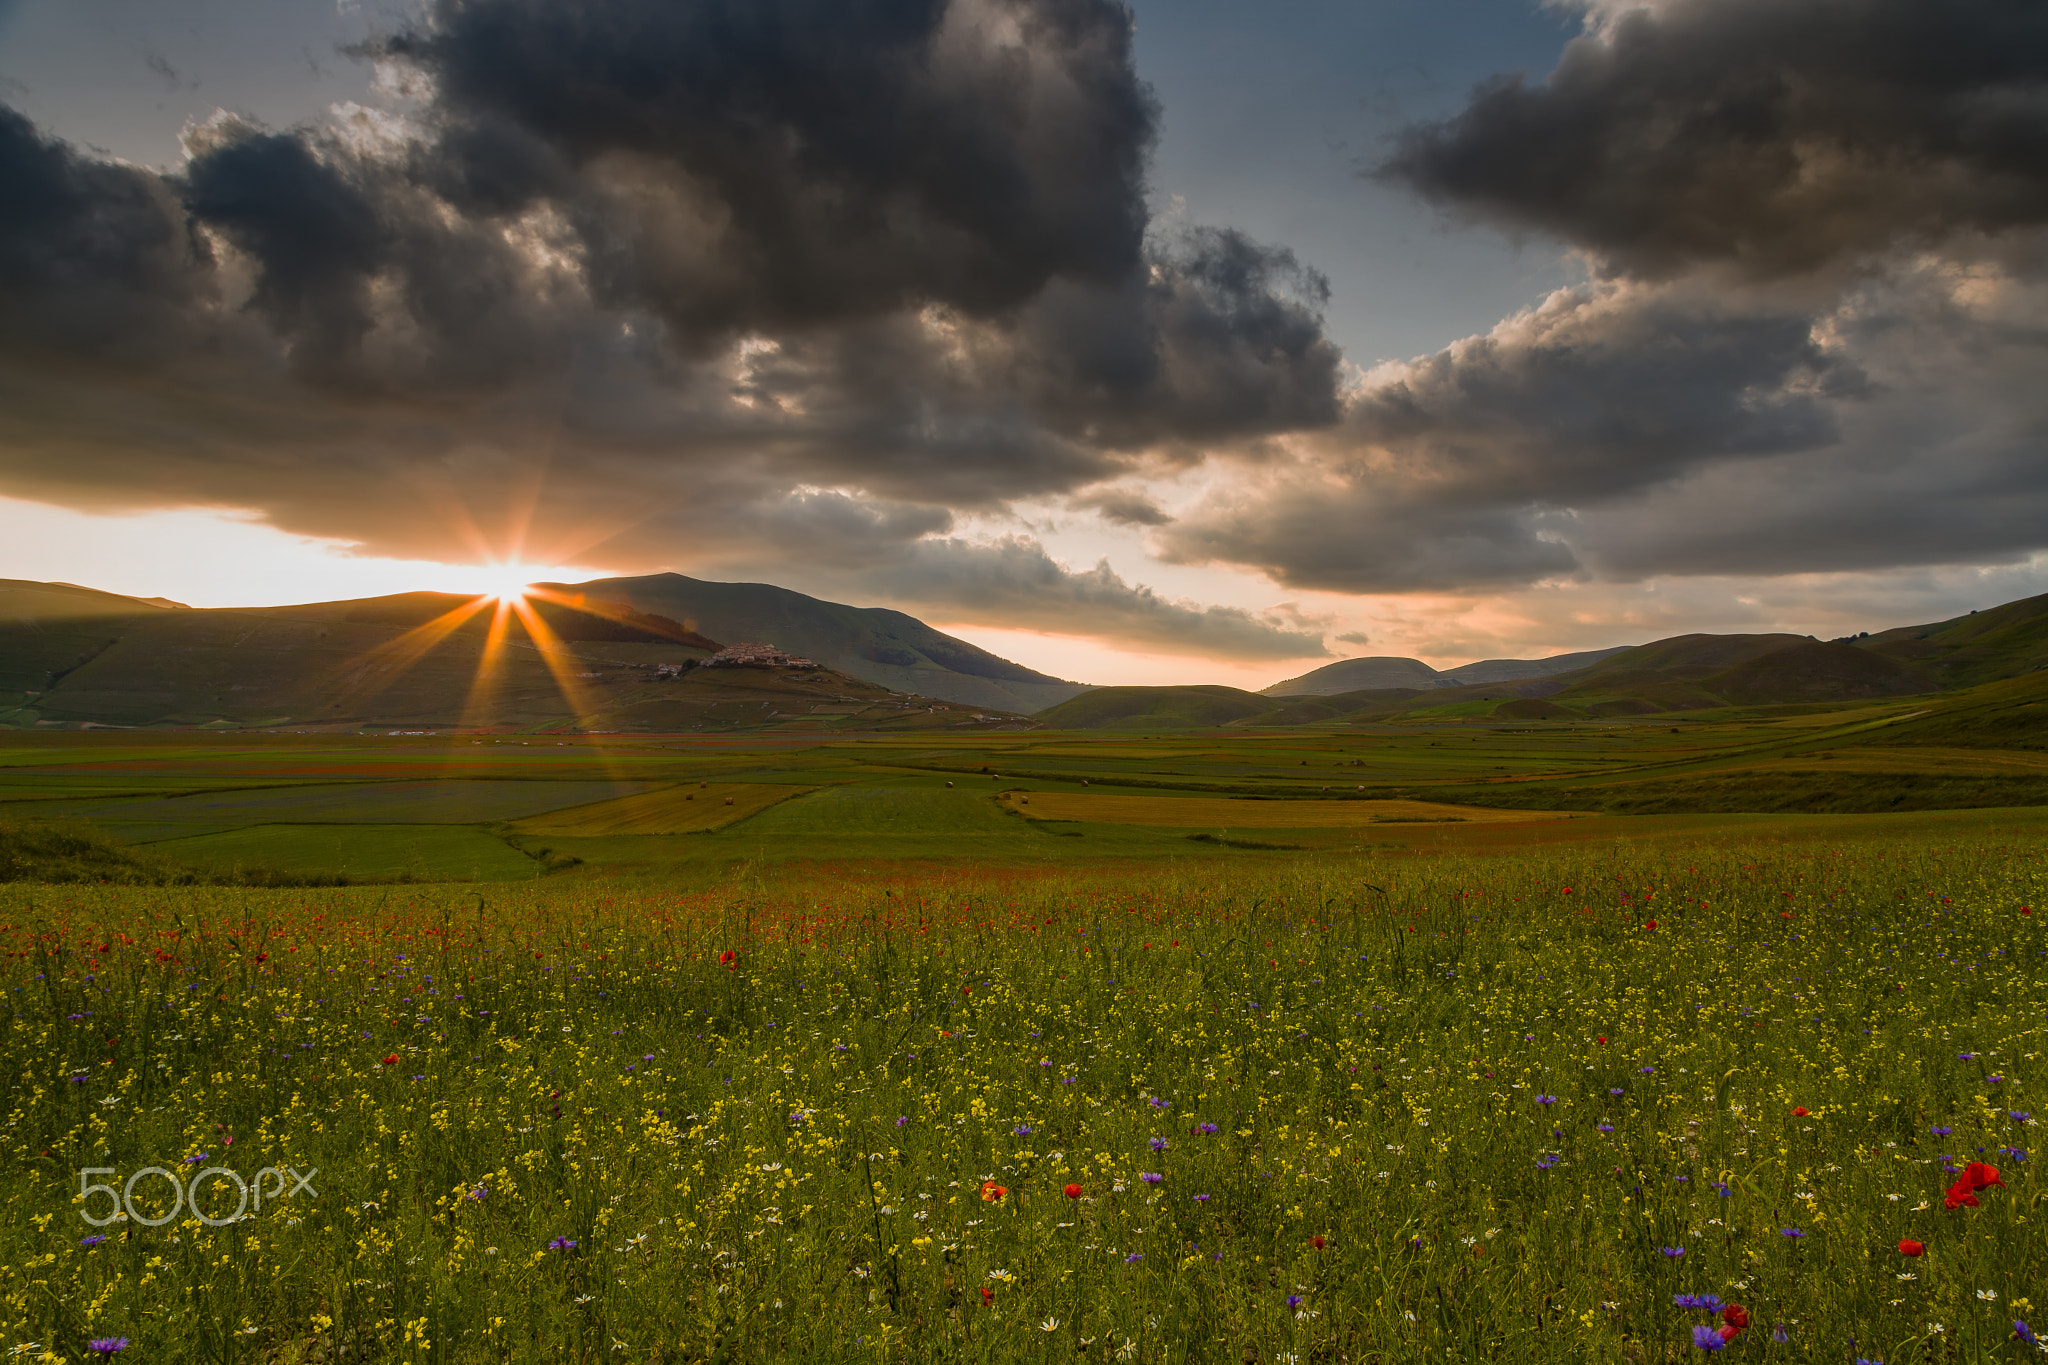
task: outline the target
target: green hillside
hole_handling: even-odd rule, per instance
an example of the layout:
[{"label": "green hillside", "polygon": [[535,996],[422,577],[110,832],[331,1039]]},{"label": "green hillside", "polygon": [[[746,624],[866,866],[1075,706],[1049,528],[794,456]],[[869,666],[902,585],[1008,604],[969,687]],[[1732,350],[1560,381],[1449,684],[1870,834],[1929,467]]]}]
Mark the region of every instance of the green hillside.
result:
[{"label": "green hillside", "polygon": [[1062,729],[1172,729],[1219,726],[1265,714],[1274,709],[1273,699],[1225,686],[1191,685],[1164,687],[1117,686],[1095,689],[1037,714],[1034,718],[1047,727]]},{"label": "green hillside", "polygon": [[939,631],[902,612],[832,603],[769,584],[708,582],[673,573],[605,579],[574,585],[547,585],[559,591],[626,603],[637,609],[673,619],[726,643],[761,641],[882,687],[972,706],[1027,713],[1063,702],[1085,690],[1084,686],[1038,673]]},{"label": "green hillside", "polygon": [[1970,686],[2048,668],[2048,593],[1929,625],[1899,628],[1856,638],[1855,646],[1910,666],[1945,688]]},{"label": "green hillside", "polygon": [[[570,602],[529,601],[541,625],[537,638],[510,612],[493,644],[495,607],[470,596],[428,593],[273,608],[176,610],[132,599],[20,591],[14,600],[23,610],[0,625],[0,726],[508,727],[517,729],[722,730],[785,727],[897,729],[985,725],[971,708],[909,695],[828,669],[696,668],[721,643],[669,617],[586,593]],[[28,614],[82,610],[78,616]]]}]

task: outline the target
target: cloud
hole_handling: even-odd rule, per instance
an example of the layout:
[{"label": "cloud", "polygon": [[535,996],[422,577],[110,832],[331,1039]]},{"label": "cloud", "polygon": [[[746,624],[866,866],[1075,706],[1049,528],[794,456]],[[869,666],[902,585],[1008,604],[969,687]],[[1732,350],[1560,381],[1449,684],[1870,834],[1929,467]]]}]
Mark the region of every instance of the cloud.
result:
[{"label": "cloud", "polygon": [[1636,582],[1661,575],[1818,574],[1919,564],[2019,562],[2044,544],[2048,468],[2038,457],[2048,404],[2040,383],[2048,345],[2048,83],[2039,68],[2048,15],[2023,5],[1922,0],[1668,0],[1654,6],[1591,4],[1589,26],[1540,84],[1508,76],[1481,87],[1458,116],[1406,130],[1380,172],[1457,213],[1523,233],[1552,233],[1583,254],[1594,279],[1439,353],[1375,370],[1349,396],[1339,424],[1283,441],[1151,537],[1169,560],[1252,566],[1289,585],[1352,593],[1430,593],[1580,581]]},{"label": "cloud", "polygon": [[[1132,16],[1114,0],[676,0],[437,0],[415,26],[365,47],[409,100],[282,132],[223,115],[189,134],[187,164],[167,174],[110,163],[51,141],[9,110],[0,119],[0,395],[0,490],[79,506],[197,504],[246,508],[292,531],[345,538],[381,554],[447,556],[452,515],[491,538],[529,517],[532,538],[602,549],[622,567],[767,548],[832,557],[841,534],[908,541],[945,529],[953,513],[1101,485],[1159,457],[1183,460],[1337,420],[1339,356],[1320,324],[1328,286],[1287,252],[1224,229],[1153,227],[1144,182],[1158,111],[1131,63]],[[807,488],[868,509],[813,539],[785,536]]]},{"label": "cloud", "polygon": [[1294,458],[1252,471],[1154,535],[1163,553],[1178,561],[1253,563],[1289,585],[1349,592],[1408,592],[1527,582],[1581,571],[1582,561],[1560,529],[1560,514],[1664,485],[1696,468],[1824,448],[1838,440],[1838,421],[1830,396],[1860,393],[1864,382],[1855,367],[1814,340],[1811,320],[1797,314],[1726,306],[1719,299],[1668,287],[1612,283],[1556,292],[1543,305],[1435,355],[1375,371],[1352,397],[1342,424],[1327,433],[1293,443]]},{"label": "cloud", "polygon": [[951,537],[919,540],[846,577],[872,598],[908,603],[942,616],[950,612],[986,625],[1112,639],[1138,649],[1212,659],[1268,660],[1328,657],[1318,621],[1284,605],[1262,613],[1165,597],[1148,587],[1127,582],[1104,559],[1089,569],[1073,570],[1053,559],[1036,539],[1014,535],[985,542]]},{"label": "cloud", "polygon": [[1356,631],[1339,634],[1335,638],[1338,642],[1353,644],[1363,647],[1372,644],[1371,638],[1366,632]]},{"label": "cloud", "polygon": [[1784,277],[1839,260],[2048,222],[2048,91],[2039,56],[2048,46],[2048,10],[2005,0],[1677,0],[1652,7],[1605,5],[1541,84],[1512,74],[1489,81],[1454,118],[1408,129],[1378,172],[1459,215],[1511,229],[1551,234],[1589,250],[1611,269],[1666,278],[1703,263],[1726,264],[1754,277]]}]

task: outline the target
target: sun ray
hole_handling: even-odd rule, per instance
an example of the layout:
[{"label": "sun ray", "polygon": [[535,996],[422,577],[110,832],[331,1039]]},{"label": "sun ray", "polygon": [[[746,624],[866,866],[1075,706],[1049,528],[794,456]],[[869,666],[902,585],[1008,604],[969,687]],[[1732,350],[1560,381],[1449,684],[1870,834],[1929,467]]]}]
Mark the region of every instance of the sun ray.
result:
[{"label": "sun ray", "polygon": [[312,691],[335,699],[331,706],[346,713],[348,707],[370,701],[385,691],[445,639],[491,602],[491,597],[481,595],[340,664],[315,681]]},{"label": "sun ray", "polygon": [[574,657],[563,640],[540,616],[531,603],[523,596],[510,600],[510,606],[554,678],[558,689],[569,705],[578,729],[587,728],[597,711],[576,675]]},{"label": "sun ray", "polygon": [[501,597],[480,599],[496,604],[475,675],[464,704],[461,726],[466,729],[481,728],[492,723],[490,715],[493,706],[498,700],[505,680],[500,676],[513,608],[512,599]]}]

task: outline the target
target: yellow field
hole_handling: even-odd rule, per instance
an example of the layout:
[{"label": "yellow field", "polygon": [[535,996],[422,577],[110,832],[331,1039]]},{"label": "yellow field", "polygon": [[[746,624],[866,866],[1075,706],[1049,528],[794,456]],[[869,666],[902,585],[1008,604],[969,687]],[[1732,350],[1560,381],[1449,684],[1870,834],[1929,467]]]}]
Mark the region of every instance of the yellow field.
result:
[{"label": "yellow field", "polygon": [[1144,826],[1241,829],[1254,828],[1279,829],[1340,828],[1399,822],[1439,822],[1512,823],[1585,817],[1585,813],[1494,809],[1405,800],[1300,801],[1042,792],[1028,793],[1009,792],[1000,797],[1005,805],[1030,818]]},{"label": "yellow field", "polygon": [[514,823],[513,828],[525,834],[569,836],[642,835],[699,833],[721,829],[757,814],[782,801],[816,789],[792,785],[687,783],[679,786],[531,817]]}]

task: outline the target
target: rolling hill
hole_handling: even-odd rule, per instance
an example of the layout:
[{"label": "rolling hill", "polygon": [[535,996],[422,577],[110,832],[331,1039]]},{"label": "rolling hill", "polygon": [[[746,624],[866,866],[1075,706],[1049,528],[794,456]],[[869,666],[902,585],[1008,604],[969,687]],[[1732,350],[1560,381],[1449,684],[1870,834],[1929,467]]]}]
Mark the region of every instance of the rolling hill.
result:
[{"label": "rolling hill", "polygon": [[1580,669],[1630,649],[1630,645],[1565,654],[1537,660],[1489,659],[1439,671],[1417,659],[1394,656],[1378,656],[1341,660],[1260,690],[1260,695],[1272,697],[1330,696],[1393,688],[1425,689],[1519,681],[1552,676]]},{"label": "rolling hill", "polygon": [[4,584],[0,604],[13,610],[0,624],[0,725],[581,728],[668,731],[776,727],[891,729],[983,724],[972,707],[914,696],[828,668],[698,668],[721,643],[669,617],[586,593],[567,603],[530,599],[542,639],[515,625],[492,644],[493,609],[470,596],[426,593],[272,608],[190,609],[81,590],[40,592],[46,585]]},{"label": "rolling hill", "polygon": [[1157,686],[1116,686],[1096,688],[1033,716],[1044,726],[1060,729],[1176,729],[1216,727],[1260,716],[1272,710],[1272,702],[1258,694],[1218,685]]},{"label": "rolling hill", "polygon": [[[2039,747],[2048,742],[2048,708],[2030,697],[2048,663],[2048,594],[1940,622],[1825,642],[1797,634],[1685,634],[1635,646],[1536,661],[1494,660],[1439,672],[1413,659],[1373,658],[1341,661],[1254,694],[1226,688],[1111,688],[1038,715],[1047,725],[1075,728],[1152,728],[1301,726],[1414,719],[1585,720],[1854,705],[1941,694],[2011,678],[2015,684],[1913,727],[1901,727],[1892,743],[1989,744],[1955,736],[1999,736],[2006,747]],[[1531,675],[1517,670],[1574,661],[1567,671]],[[1341,693],[1322,690],[1350,682],[1364,684]]]},{"label": "rolling hill", "polygon": [[604,579],[573,585],[544,585],[563,593],[619,602],[684,623],[724,642],[766,641],[843,673],[884,687],[956,703],[1028,713],[1061,703],[1087,690],[1086,686],[1038,673],[941,632],[902,612],[828,602],[770,584],[710,582],[672,573]]}]

